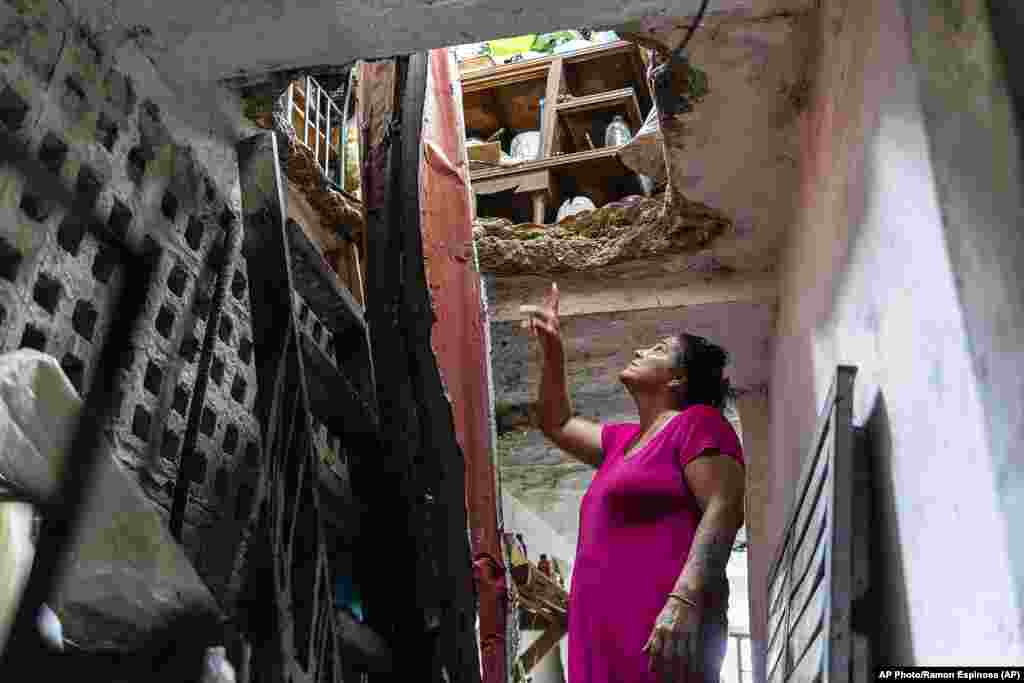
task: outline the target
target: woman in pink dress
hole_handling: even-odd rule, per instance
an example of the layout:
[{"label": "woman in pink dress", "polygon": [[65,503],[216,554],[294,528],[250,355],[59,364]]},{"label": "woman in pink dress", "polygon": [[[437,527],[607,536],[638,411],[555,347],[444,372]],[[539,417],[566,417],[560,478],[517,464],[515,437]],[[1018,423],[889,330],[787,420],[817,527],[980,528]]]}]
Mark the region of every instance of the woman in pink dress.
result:
[{"label": "woman in pink dress", "polygon": [[579,538],[569,604],[569,683],[703,683],[718,680],[727,642],[728,583],[724,572],[735,536],[743,521],[744,479],[743,456],[738,437],[721,412],[729,387],[722,373],[728,357],[721,348],[700,337],[685,334],[656,341],[650,348],[637,350],[633,361],[620,373],[620,380],[636,402],[640,422],[599,425],[574,415],[567,391],[563,347],[559,326],[557,286],[553,285],[551,294],[543,306],[522,306],[527,326],[540,340],[545,360],[538,398],[541,427],[547,437],[566,453],[598,469],[581,505]]}]

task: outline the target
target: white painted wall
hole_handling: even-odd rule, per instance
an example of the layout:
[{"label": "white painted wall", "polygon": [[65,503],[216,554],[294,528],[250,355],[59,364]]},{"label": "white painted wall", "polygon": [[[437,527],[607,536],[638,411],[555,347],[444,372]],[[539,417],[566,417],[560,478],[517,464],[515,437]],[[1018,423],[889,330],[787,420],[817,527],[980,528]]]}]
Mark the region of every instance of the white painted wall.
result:
[{"label": "white painted wall", "polygon": [[[876,664],[1007,664],[1024,660],[1024,637],[1008,563],[1007,522],[999,508],[979,392],[944,236],[917,85],[912,67],[904,19],[894,3],[826,2],[824,27],[841,17],[839,38],[824,52],[822,88],[805,135],[805,191],[802,216],[794,230],[783,267],[779,332],[772,388],[772,456],[764,507],[768,543],[773,547],[780,537],[809,435],[838,363],[857,365],[854,421],[868,428],[880,532],[872,539],[878,552],[873,579],[880,589],[876,637]],[[753,566],[756,612],[764,615],[765,554]]]}]

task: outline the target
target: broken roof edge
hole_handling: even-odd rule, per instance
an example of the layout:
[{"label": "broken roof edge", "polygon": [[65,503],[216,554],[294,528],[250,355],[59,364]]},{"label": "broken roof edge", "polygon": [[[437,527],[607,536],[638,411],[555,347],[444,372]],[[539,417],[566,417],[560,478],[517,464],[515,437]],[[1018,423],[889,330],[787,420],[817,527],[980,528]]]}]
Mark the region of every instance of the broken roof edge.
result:
[{"label": "broken roof edge", "polygon": [[653,198],[636,197],[612,203],[592,211],[585,211],[549,227],[528,223],[515,224],[506,219],[477,218],[474,222],[474,237],[477,247],[481,271],[499,276],[518,275],[545,275],[575,271],[582,272],[655,256],[700,251],[733,226],[733,220],[722,211],[697,202],[684,202],[678,214],[666,216],[663,196]]}]

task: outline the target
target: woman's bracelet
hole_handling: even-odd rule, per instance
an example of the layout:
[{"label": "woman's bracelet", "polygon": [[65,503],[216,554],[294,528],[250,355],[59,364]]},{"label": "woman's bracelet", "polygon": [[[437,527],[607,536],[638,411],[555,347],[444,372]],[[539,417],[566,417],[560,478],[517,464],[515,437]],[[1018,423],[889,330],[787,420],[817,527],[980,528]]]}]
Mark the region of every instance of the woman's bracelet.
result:
[{"label": "woman's bracelet", "polygon": [[670,592],[668,595],[669,598],[674,598],[695,609],[699,608],[697,604],[692,598],[677,592]]}]

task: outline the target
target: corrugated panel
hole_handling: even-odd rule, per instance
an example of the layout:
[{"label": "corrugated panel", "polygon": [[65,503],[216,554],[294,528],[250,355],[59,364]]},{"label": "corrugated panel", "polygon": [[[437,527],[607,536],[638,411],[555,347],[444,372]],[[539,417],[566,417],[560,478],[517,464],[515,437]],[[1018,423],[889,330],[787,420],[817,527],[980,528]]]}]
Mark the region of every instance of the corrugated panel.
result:
[{"label": "corrugated panel", "polygon": [[467,507],[480,599],[481,648],[485,681],[505,682],[504,624],[505,620],[505,574],[497,525],[497,502],[494,467],[491,458],[488,370],[485,339],[487,321],[482,302],[480,276],[473,257],[472,209],[468,186],[468,168],[464,146],[464,128],[456,94],[459,74],[447,49],[431,51],[424,116],[420,186],[422,244],[427,281],[436,320],[432,330],[432,346],[451,401],[457,439],[465,458]]}]

